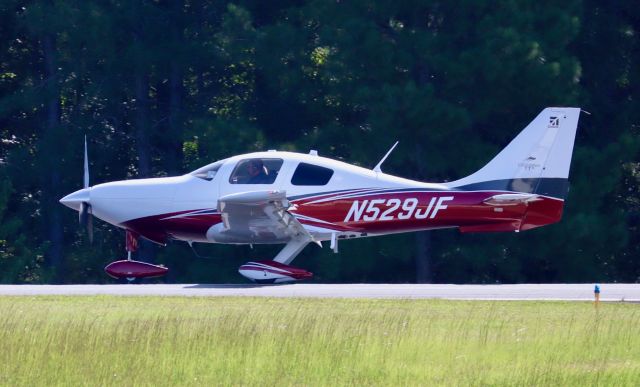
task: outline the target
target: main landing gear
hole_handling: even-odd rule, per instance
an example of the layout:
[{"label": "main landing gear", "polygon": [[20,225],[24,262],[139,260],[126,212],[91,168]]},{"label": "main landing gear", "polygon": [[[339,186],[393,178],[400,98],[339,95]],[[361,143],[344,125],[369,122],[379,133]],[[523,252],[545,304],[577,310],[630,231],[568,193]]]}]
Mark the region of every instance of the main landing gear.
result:
[{"label": "main landing gear", "polygon": [[[281,283],[292,282],[313,278],[313,273],[289,265],[311,240],[307,238],[292,239],[276,256],[273,260],[265,260],[248,262],[239,268],[239,273],[252,281],[259,283]],[[125,279],[131,283],[137,279],[163,276],[168,273],[168,268],[163,266],[134,260],[131,258],[133,252],[137,251],[139,235],[133,231],[127,230],[126,235],[126,243],[127,259],[112,262],[103,269],[110,276],[117,279]]]},{"label": "main landing gear", "polygon": [[239,267],[239,273],[245,277],[257,283],[281,283],[292,282],[300,280],[309,279],[313,277],[313,273],[288,265],[304,248],[310,241],[306,239],[296,239],[289,241],[273,260],[265,260],[249,262]]},{"label": "main landing gear", "polygon": [[126,241],[127,259],[113,262],[108,265],[104,268],[105,272],[110,276],[117,279],[125,279],[130,283],[137,279],[143,278],[158,277],[165,275],[169,271],[166,267],[145,262],[137,261],[131,259],[132,252],[138,251],[138,234],[128,230],[126,232]]}]

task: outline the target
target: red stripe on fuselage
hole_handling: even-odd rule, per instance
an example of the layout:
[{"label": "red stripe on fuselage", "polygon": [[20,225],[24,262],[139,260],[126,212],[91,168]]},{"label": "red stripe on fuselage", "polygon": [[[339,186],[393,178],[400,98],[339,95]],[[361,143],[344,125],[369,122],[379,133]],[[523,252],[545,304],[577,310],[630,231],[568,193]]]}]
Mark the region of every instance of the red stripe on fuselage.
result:
[{"label": "red stripe on fuselage", "polygon": [[183,211],[150,216],[131,220],[123,223],[123,226],[140,234],[146,238],[158,243],[165,244],[168,238],[173,238],[198,242],[207,242],[206,235],[207,230],[212,226],[222,221],[220,213],[209,213],[199,214],[198,211],[205,211],[206,209]]},{"label": "red stripe on fuselage", "polygon": [[[334,200],[312,203],[320,197],[327,198],[332,195],[318,195],[311,201],[305,198],[292,201],[296,206],[291,213],[309,218],[298,218],[300,222],[306,225],[343,232],[380,233],[398,233],[437,228],[458,227],[464,232],[485,231],[507,231],[526,230],[557,222],[561,219],[564,201],[548,197],[539,197],[537,201],[500,206],[485,204],[484,200],[492,196],[506,193],[502,191],[423,191],[417,190],[363,194],[356,197],[340,198],[344,192]],[[128,228],[157,243],[165,243],[168,238],[173,238],[198,242],[207,242],[206,233],[210,227],[221,222],[221,214],[208,212],[204,208],[157,215],[135,219],[123,223],[124,227]],[[413,200],[416,204],[413,209]]]},{"label": "red stripe on fuselage", "polygon": [[[309,204],[294,202],[298,206],[293,213],[331,223],[333,227],[318,223],[314,225],[339,231],[348,230],[375,233],[406,232],[434,228],[453,227],[470,228],[466,231],[510,231],[530,229],[559,221],[562,213],[563,201],[555,198],[540,197],[538,201],[499,206],[485,204],[483,201],[492,196],[505,193],[501,191],[400,191],[368,194],[347,198],[339,198],[335,200]],[[305,220],[305,224],[312,223]]]}]

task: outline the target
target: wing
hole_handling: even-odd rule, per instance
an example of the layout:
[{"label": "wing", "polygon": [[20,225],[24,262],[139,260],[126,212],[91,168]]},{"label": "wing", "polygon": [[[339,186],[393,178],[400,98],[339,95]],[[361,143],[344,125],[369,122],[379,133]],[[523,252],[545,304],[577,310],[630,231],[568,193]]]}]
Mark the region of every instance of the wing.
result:
[{"label": "wing", "polygon": [[295,238],[307,238],[311,241],[313,239],[309,233],[287,209],[290,205],[286,197],[286,191],[254,191],[231,194],[220,198],[218,202],[218,209],[222,216],[224,228],[223,235],[240,243],[278,243],[287,242]]}]

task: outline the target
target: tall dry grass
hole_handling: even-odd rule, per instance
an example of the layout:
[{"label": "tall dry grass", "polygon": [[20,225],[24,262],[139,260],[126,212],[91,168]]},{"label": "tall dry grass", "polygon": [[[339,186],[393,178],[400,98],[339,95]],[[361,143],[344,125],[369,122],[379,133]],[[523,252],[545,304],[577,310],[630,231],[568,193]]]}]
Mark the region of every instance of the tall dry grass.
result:
[{"label": "tall dry grass", "polygon": [[640,385],[640,309],[634,304],[603,304],[597,311],[591,303],[547,302],[481,302],[418,300],[350,300],[316,299],[133,297],[0,297],[0,385],[389,385]]}]

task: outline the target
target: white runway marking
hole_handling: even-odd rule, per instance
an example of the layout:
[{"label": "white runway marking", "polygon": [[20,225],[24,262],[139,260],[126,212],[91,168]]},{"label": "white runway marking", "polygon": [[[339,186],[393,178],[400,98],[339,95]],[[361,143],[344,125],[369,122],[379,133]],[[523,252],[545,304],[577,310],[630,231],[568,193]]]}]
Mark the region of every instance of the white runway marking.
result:
[{"label": "white runway marking", "polygon": [[[554,300],[593,301],[594,284],[538,284],[492,285],[409,284],[303,284],[277,285],[183,284],[125,285],[0,285],[0,296],[19,295],[27,296],[46,295],[107,295],[130,296],[225,296],[351,298],[412,299],[490,300]],[[640,284],[600,284],[602,301],[627,301],[640,302]]]}]

